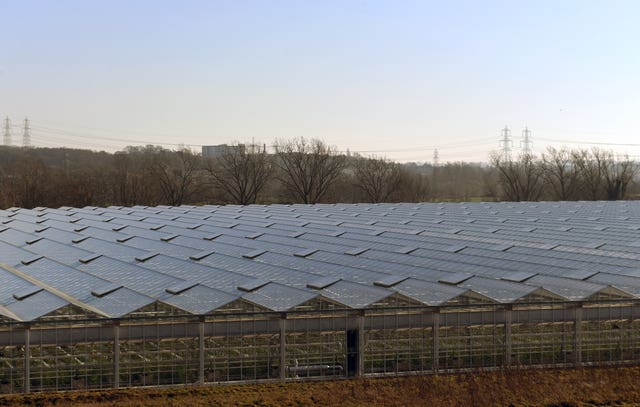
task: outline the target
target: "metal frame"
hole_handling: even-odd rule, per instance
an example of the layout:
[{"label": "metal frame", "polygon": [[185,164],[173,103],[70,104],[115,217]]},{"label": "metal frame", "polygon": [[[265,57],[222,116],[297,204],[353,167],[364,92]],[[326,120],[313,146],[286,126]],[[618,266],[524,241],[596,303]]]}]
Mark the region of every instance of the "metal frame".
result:
[{"label": "metal frame", "polygon": [[[569,302],[518,303],[505,305],[481,304],[434,307],[402,307],[371,309],[360,311],[340,309],[283,313],[253,312],[198,316],[180,315],[111,320],[91,319],[64,320],[56,319],[26,324],[10,322],[0,324],[0,389],[2,393],[149,386],[177,385],[272,380],[286,381],[319,378],[331,379],[349,376],[380,376],[463,371],[506,367],[632,364],[640,362],[640,300],[616,300],[577,303]],[[357,371],[347,372],[347,330],[358,330]]]}]

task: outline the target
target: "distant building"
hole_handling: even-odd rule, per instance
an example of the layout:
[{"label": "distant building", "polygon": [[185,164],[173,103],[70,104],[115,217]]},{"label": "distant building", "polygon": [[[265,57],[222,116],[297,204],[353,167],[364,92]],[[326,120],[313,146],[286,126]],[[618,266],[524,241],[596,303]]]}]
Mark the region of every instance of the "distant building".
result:
[{"label": "distant building", "polygon": [[205,157],[218,157],[222,155],[230,146],[226,144],[222,144],[220,145],[202,146],[202,156]]},{"label": "distant building", "polygon": [[231,145],[223,144],[219,144],[221,145],[202,146],[202,157],[218,157],[222,155],[231,149],[238,149],[243,152],[246,148],[248,153],[256,153],[261,152],[266,152],[266,144],[261,146],[258,144],[247,144],[249,145],[241,144]]}]

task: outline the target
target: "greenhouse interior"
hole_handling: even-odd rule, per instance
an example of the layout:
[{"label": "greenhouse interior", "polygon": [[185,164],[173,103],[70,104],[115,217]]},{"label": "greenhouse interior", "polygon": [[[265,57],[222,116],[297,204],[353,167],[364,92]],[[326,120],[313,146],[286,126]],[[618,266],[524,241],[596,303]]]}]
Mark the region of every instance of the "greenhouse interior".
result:
[{"label": "greenhouse interior", "polygon": [[640,353],[640,201],[603,202],[438,203],[205,206],[10,208],[0,212],[0,393],[10,393],[239,382],[288,381],[423,374],[510,368],[639,364]]}]

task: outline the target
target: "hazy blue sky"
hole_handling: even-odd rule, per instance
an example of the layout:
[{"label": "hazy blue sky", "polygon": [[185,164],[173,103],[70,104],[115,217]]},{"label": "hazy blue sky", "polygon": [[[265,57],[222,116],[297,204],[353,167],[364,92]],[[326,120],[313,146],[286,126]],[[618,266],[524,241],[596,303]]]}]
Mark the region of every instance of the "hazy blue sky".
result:
[{"label": "hazy blue sky", "polygon": [[[301,1],[23,1],[5,1],[0,16],[0,116],[9,116],[17,126],[26,115],[32,119],[34,145],[66,145],[113,150],[135,142],[213,144],[254,139],[269,142],[278,137],[317,137],[351,151],[372,151],[396,159],[430,161],[433,148],[438,146],[442,160],[486,160],[488,151],[497,148],[500,129],[506,124],[512,127],[516,146],[523,126],[532,128],[536,150],[555,140],[640,144],[640,1]],[[640,156],[640,147],[619,145],[610,147]]]}]

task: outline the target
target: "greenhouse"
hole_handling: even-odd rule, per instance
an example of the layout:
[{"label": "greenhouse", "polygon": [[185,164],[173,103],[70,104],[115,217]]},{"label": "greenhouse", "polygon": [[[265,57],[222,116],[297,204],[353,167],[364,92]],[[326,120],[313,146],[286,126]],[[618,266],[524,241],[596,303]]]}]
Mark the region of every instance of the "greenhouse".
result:
[{"label": "greenhouse", "polygon": [[234,382],[276,381],[432,373],[506,368],[638,364],[640,355],[640,202],[439,203],[206,206],[11,208],[0,211],[0,393]]}]

